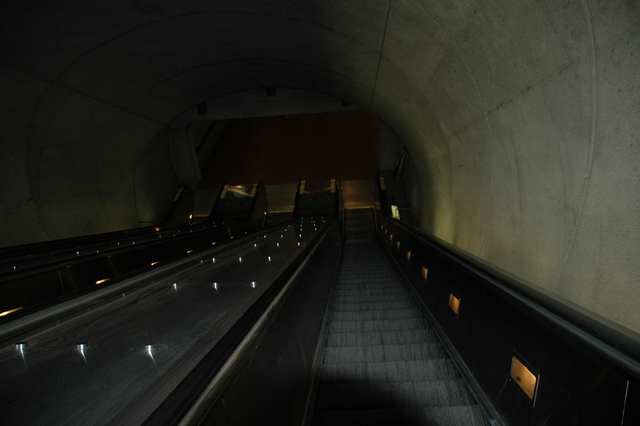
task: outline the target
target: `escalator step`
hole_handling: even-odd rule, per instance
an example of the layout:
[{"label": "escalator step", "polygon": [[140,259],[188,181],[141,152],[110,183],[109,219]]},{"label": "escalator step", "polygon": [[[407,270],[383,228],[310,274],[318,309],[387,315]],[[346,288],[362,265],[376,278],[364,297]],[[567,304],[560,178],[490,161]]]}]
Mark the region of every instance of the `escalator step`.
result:
[{"label": "escalator step", "polygon": [[391,425],[426,426],[483,426],[488,425],[478,405],[466,406],[437,407],[427,408],[404,408],[361,410],[318,411],[311,426],[368,426]]},{"label": "escalator step", "polygon": [[410,301],[395,301],[391,302],[383,302],[361,303],[334,303],[332,307],[334,311],[365,311],[374,310],[397,309],[405,309],[414,308],[415,306],[414,302]]},{"label": "escalator step", "polygon": [[424,360],[378,362],[364,363],[348,363],[322,364],[320,371],[320,383],[351,382],[381,382],[418,380],[416,381],[435,380],[445,380],[459,378],[458,374],[450,359],[430,359]]},{"label": "escalator step", "polygon": [[327,340],[327,347],[336,346],[354,346],[377,345],[410,344],[414,343],[433,342],[437,341],[434,332],[428,329],[418,329],[414,330],[390,331],[375,332],[347,333],[329,333]]},{"label": "escalator step", "polygon": [[332,313],[331,321],[351,321],[374,320],[409,318],[422,318],[423,316],[422,312],[416,308],[408,308],[406,309],[390,309],[370,311],[336,311]]},{"label": "escalator step", "polygon": [[390,288],[385,287],[372,289],[336,289],[334,292],[334,297],[338,298],[342,296],[359,295],[369,295],[392,294],[407,294],[407,290],[399,286]]},{"label": "escalator step", "polygon": [[423,409],[428,425],[441,426],[487,426],[488,424],[479,406],[477,405],[466,405],[464,406],[432,407]]},{"label": "escalator step", "polygon": [[363,295],[341,296],[335,298],[334,301],[341,303],[367,303],[380,302],[403,301],[411,301],[407,293],[392,293],[394,294],[378,295]]},{"label": "escalator step", "polygon": [[317,411],[311,426],[367,426],[390,425],[427,426],[433,426],[433,423],[427,423],[425,415],[422,409],[418,408],[407,409],[397,408],[389,409],[363,410],[323,411]]},{"label": "escalator step", "polygon": [[315,408],[319,410],[371,409],[384,408],[403,408],[412,407],[417,408],[455,406],[463,406],[472,404],[473,400],[461,378],[454,380],[420,381],[364,383],[339,383],[323,384],[319,386]]},{"label": "escalator step", "polygon": [[355,321],[332,321],[329,325],[329,332],[336,332],[340,333],[355,332],[386,331],[422,329],[427,328],[427,321],[423,318],[406,318],[402,319],[375,320]]},{"label": "escalator step", "polygon": [[324,357],[324,362],[328,364],[337,363],[350,363],[413,360],[445,358],[446,354],[440,343],[414,343],[416,344],[396,345],[377,345],[355,346],[335,346],[325,348]]}]

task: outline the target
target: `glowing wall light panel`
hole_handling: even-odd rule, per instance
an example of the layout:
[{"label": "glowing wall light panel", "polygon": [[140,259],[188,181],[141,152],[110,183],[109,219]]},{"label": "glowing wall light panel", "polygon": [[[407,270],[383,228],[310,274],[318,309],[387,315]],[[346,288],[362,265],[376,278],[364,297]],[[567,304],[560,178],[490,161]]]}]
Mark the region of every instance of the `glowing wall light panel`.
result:
[{"label": "glowing wall light panel", "polygon": [[449,306],[453,311],[456,315],[459,315],[459,310],[461,301],[462,300],[456,297],[451,293],[449,299]]},{"label": "glowing wall light panel", "polygon": [[534,400],[536,393],[538,376],[530,370],[515,356],[512,357],[510,375],[514,380],[530,399]]},{"label": "glowing wall light panel", "polygon": [[426,282],[428,275],[428,268],[424,267],[422,267],[421,275]]},{"label": "glowing wall light panel", "polygon": [[20,307],[16,307],[18,308],[11,309],[0,313],[0,316],[5,316],[18,311],[24,308]]}]

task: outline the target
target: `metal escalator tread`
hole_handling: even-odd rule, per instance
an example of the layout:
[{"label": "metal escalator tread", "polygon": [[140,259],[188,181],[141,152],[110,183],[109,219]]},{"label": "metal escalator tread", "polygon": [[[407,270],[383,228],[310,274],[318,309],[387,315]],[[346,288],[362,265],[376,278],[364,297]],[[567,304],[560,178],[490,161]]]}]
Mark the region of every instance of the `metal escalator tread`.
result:
[{"label": "metal escalator tread", "polygon": [[488,425],[481,410],[472,397],[462,379],[393,266],[377,242],[373,238],[371,221],[363,222],[347,218],[347,237],[337,278],[323,359],[319,373],[319,381],[313,411],[311,426],[338,425],[383,425],[392,424],[442,426],[456,425],[467,426]]}]

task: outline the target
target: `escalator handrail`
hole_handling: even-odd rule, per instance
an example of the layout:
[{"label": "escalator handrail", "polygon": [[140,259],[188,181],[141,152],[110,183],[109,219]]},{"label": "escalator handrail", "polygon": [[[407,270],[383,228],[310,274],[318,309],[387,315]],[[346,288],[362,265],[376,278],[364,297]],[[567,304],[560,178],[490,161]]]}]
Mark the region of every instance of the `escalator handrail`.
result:
[{"label": "escalator handrail", "polygon": [[393,218],[379,211],[384,219],[391,222],[443,255],[463,269],[480,278],[491,288],[534,315],[545,320],[566,336],[581,342],[620,369],[626,372],[636,379],[640,381],[640,335],[580,306],[574,304],[530,283],[511,275],[507,272],[488,264],[480,259],[414,226]]},{"label": "escalator handrail", "polygon": [[219,399],[225,388],[233,378],[234,373],[279,307],[295,284],[302,273],[335,224],[335,217],[328,221],[325,227],[304,250],[274,282],[267,291],[214,347],[145,422],[145,426],[170,424],[188,426],[200,424]]}]

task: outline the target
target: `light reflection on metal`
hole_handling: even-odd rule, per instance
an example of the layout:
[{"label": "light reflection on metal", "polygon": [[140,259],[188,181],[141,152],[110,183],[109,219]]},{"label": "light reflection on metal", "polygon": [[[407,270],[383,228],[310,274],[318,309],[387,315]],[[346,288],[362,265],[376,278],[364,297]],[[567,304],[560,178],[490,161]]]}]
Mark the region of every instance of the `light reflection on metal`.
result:
[{"label": "light reflection on metal", "polygon": [[193,214],[190,214],[189,217],[190,221],[193,217]]},{"label": "light reflection on metal", "polygon": [[105,282],[109,280],[111,278],[104,278],[106,279],[97,280],[95,284],[98,285]]},{"label": "light reflection on metal", "polygon": [[253,184],[252,190],[250,196],[250,197],[254,198],[257,191],[258,185],[259,184]]},{"label": "light reflection on metal", "polygon": [[82,356],[85,362],[86,365],[87,363],[86,355],[87,343],[85,342],[81,342],[76,345],[76,347],[79,352]]},{"label": "light reflection on metal", "polygon": [[217,282],[214,282],[213,285],[214,289],[217,291],[218,291]]},{"label": "light reflection on metal", "polygon": [[510,375],[530,399],[534,400],[536,395],[537,383],[539,376],[533,373],[530,369],[526,367],[522,361],[513,355],[510,372]]},{"label": "light reflection on metal", "polygon": [[427,281],[428,275],[428,268],[424,267],[422,267],[422,271],[421,274],[424,280]]},{"label": "light reflection on metal", "polygon": [[160,228],[156,227],[155,230],[156,231],[160,231]]},{"label": "light reflection on metal", "polygon": [[303,178],[300,183],[299,195],[300,194],[304,194],[305,192],[306,181]]},{"label": "light reflection on metal", "polygon": [[212,258],[212,263],[216,263],[216,259],[214,258]]},{"label": "light reflection on metal", "polygon": [[335,178],[333,179],[331,179],[330,190],[331,193],[335,193],[336,187],[336,182]]},{"label": "light reflection on metal", "polygon": [[252,284],[252,288],[255,288],[255,281],[250,284]]},{"label": "light reflection on metal", "polygon": [[178,287],[177,283],[173,283],[172,288],[173,286],[173,288],[176,292],[177,294],[177,285]]},{"label": "light reflection on metal", "polygon": [[268,261],[271,262],[271,256],[268,256]]},{"label": "light reflection on metal", "polygon": [[254,243],[254,247],[257,247],[257,245],[258,244]]},{"label": "light reflection on metal", "polygon": [[400,247],[401,244],[399,240],[396,245],[397,245],[397,248],[399,251]]},{"label": "light reflection on metal", "polygon": [[231,192],[248,197],[251,197],[252,195],[250,193],[246,192],[244,187],[241,185],[236,185],[238,186],[230,187],[229,186],[228,191]]},{"label": "light reflection on metal", "polygon": [[20,310],[23,309],[22,307],[19,307],[5,311],[1,313],[0,312],[0,316],[5,316]]},{"label": "light reflection on metal", "polygon": [[26,363],[25,352],[27,345],[28,345],[27,342],[17,342],[15,346],[17,351],[19,352],[24,362]]},{"label": "light reflection on metal", "polygon": [[277,247],[280,247],[280,243],[277,243]]},{"label": "light reflection on metal", "polygon": [[409,261],[411,260],[411,251],[407,251],[406,254],[408,262]]},{"label": "light reflection on metal", "polygon": [[220,197],[221,199],[225,198],[226,195],[228,190],[229,185],[225,185],[223,188],[223,191],[222,189]]},{"label": "light reflection on metal", "polygon": [[188,253],[186,254],[191,253],[195,250],[188,250],[187,252]]},{"label": "light reflection on metal", "polygon": [[239,257],[238,259],[241,264],[242,262],[242,257]]},{"label": "light reflection on metal", "polygon": [[216,245],[218,243],[216,242],[212,242],[211,246],[212,245]]},{"label": "light reflection on metal", "polygon": [[145,350],[146,352],[152,360],[154,364],[155,365],[156,365],[155,358],[154,360],[153,351],[154,349],[152,344],[145,344]]},{"label": "light reflection on metal", "polygon": [[302,244],[299,242],[296,244],[299,246]]},{"label": "light reflection on metal", "polygon": [[152,266],[156,265],[157,264],[161,262],[157,261],[156,262],[152,262],[151,265]]}]

